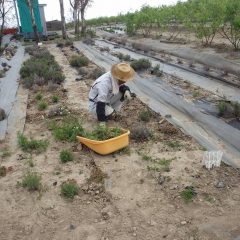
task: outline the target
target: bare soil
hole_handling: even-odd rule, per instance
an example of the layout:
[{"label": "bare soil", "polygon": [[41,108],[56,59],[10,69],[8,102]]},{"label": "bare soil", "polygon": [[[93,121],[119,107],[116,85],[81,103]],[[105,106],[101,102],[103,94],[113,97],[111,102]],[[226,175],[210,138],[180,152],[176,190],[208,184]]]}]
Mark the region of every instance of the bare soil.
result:
[{"label": "bare soil", "polygon": [[[207,170],[202,165],[202,159],[205,150],[190,137],[172,125],[164,118],[153,112],[136,98],[125,104],[122,110],[114,119],[109,121],[108,126],[120,126],[133,130],[136,126],[143,126],[149,128],[154,135],[149,141],[137,142],[131,139],[129,147],[108,156],[102,156],[98,155],[76,142],[71,143],[58,141],[54,139],[48,126],[48,112],[52,107],[65,106],[71,114],[82,120],[84,127],[93,128],[97,123],[87,111],[87,96],[90,84],[94,79],[75,80],[78,75],[77,71],[69,66],[68,57],[73,50],[67,49],[65,54],[54,46],[50,44],[49,49],[61,66],[66,76],[64,85],[53,91],[48,91],[47,87],[38,88],[29,92],[27,116],[24,135],[38,139],[47,139],[49,143],[47,151],[42,154],[27,154],[18,149],[11,149],[7,142],[1,143],[1,157],[0,164],[7,169],[6,176],[0,176],[0,228],[1,240],[18,239],[60,240],[75,239],[97,240],[156,239],[184,240],[189,239],[193,240],[238,239],[240,235],[240,209],[239,205],[240,195],[240,189],[239,185],[240,175],[239,171],[223,164],[218,168]],[[42,175],[43,189],[39,192],[29,192],[16,183],[21,181],[23,174],[29,170],[35,171]],[[68,179],[76,181],[80,188],[80,193],[71,202],[60,195],[60,185]],[[60,164],[59,153],[62,149],[71,149],[74,154],[74,161],[66,164]],[[49,105],[47,110],[39,112],[35,98],[37,92],[41,92]],[[192,187],[197,194],[188,204],[181,196],[181,192],[188,186]],[[153,168],[154,162],[150,159],[163,159],[171,161],[168,167],[160,165],[159,169]],[[148,122],[140,121],[139,116],[140,111],[148,111],[152,113]],[[56,105],[50,100],[52,95],[58,95],[61,99]],[[34,166],[30,167],[28,161],[31,156]],[[93,63],[88,69],[92,69]]]}]

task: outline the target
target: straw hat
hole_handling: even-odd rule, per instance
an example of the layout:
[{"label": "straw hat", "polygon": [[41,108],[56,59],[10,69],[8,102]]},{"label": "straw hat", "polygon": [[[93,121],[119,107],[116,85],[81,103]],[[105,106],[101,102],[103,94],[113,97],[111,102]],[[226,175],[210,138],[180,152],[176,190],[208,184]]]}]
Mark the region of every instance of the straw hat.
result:
[{"label": "straw hat", "polygon": [[135,74],[135,72],[133,68],[127,63],[117,63],[119,64],[114,64],[111,69],[111,73],[114,79],[121,80],[121,81],[126,82],[133,79]]}]

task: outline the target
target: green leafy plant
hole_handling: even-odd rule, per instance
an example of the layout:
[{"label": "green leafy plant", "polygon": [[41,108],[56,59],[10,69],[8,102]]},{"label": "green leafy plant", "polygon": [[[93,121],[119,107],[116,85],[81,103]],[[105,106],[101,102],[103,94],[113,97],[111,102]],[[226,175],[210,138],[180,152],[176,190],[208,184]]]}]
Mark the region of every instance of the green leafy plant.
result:
[{"label": "green leafy plant", "polygon": [[69,181],[64,183],[61,185],[61,195],[67,198],[72,199],[73,199],[76,194],[77,196],[79,192],[79,188],[77,184],[75,184],[77,183],[73,181]]},{"label": "green leafy plant", "polygon": [[145,122],[149,122],[152,116],[152,113],[148,110],[144,111],[141,111],[138,116],[140,120]]},{"label": "green leafy plant", "polygon": [[89,63],[88,57],[87,59],[85,56],[80,56],[74,55],[76,56],[72,56],[70,60],[70,65],[73,67],[80,67],[87,66]]},{"label": "green leafy plant", "polygon": [[32,139],[30,140],[22,134],[19,133],[18,136],[18,144],[23,151],[28,152],[37,151],[35,152],[40,153],[46,151],[48,144],[48,142],[44,140],[36,140]]},{"label": "green leafy plant", "polygon": [[60,159],[62,163],[67,163],[65,162],[73,161],[73,157],[74,159],[73,154],[71,151],[67,150],[62,150],[60,153]]},{"label": "green leafy plant", "polygon": [[22,187],[23,187],[30,191],[38,191],[40,190],[42,185],[41,182],[41,175],[40,177],[37,173],[33,172],[29,172],[24,175],[21,183]]},{"label": "green leafy plant", "polygon": [[52,102],[54,103],[58,103],[59,101],[59,97],[55,95],[53,96],[52,97]]},{"label": "green leafy plant", "polygon": [[83,135],[84,131],[78,119],[74,117],[70,116],[66,116],[60,122],[54,121],[50,122],[49,126],[52,131],[52,132],[56,139],[61,140],[71,141],[70,142],[76,141],[76,136],[81,135]]},{"label": "green leafy plant", "polygon": [[47,102],[43,101],[42,101],[40,102],[39,102],[38,106],[38,110],[41,111],[46,110],[48,106]]},{"label": "green leafy plant", "polygon": [[43,99],[43,95],[40,93],[38,93],[35,97],[36,100],[39,101]]}]

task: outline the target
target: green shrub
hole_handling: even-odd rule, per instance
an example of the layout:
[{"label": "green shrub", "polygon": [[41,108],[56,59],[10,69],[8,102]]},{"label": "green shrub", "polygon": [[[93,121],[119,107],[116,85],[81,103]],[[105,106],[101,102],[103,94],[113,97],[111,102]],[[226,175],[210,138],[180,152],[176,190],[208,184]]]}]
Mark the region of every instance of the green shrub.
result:
[{"label": "green shrub", "polygon": [[58,103],[59,101],[59,97],[54,95],[53,97],[52,95],[52,102],[54,103]]},{"label": "green shrub", "polygon": [[163,71],[161,69],[160,71],[160,66],[159,64],[155,65],[155,68],[154,66],[151,72],[151,74],[158,76],[156,77],[161,77],[163,75]]},{"label": "green shrub", "polygon": [[218,112],[219,116],[223,116],[226,110],[227,110],[227,106],[226,102],[222,101],[220,101],[217,106],[218,108]]},{"label": "green shrub", "polygon": [[41,182],[41,175],[40,177],[37,173],[33,172],[29,172],[23,176],[22,183],[21,182],[22,187],[23,187],[30,191],[35,191],[40,190],[42,185]]},{"label": "green shrub", "polygon": [[74,182],[65,182],[67,183],[63,183],[61,186],[61,195],[67,198],[73,199],[75,195],[77,195],[79,193],[79,189],[78,185]]},{"label": "green shrub", "polygon": [[135,60],[131,63],[131,67],[136,71],[145,70],[150,68],[151,66],[151,62],[147,59],[141,58],[143,59]]},{"label": "green shrub", "polygon": [[62,150],[60,153],[60,159],[62,163],[67,163],[65,162],[73,161],[73,153],[71,151],[67,150]]},{"label": "green shrub", "polygon": [[89,63],[88,57],[87,59],[85,56],[72,56],[70,60],[70,65],[73,67],[80,67],[87,66]]},{"label": "green shrub", "polygon": [[38,93],[35,97],[36,100],[39,101],[43,99],[43,95],[40,93]]},{"label": "green shrub", "polygon": [[38,110],[41,111],[46,110],[48,106],[48,104],[44,101],[40,101],[42,102],[39,102],[38,106]]},{"label": "green shrub", "polygon": [[149,122],[152,116],[152,113],[151,112],[147,110],[148,111],[142,111],[140,112],[138,117],[139,117],[140,120],[145,122]]},{"label": "green shrub", "polygon": [[127,54],[126,55],[121,53],[118,53],[117,56],[119,59],[119,60],[124,61],[130,61],[131,60],[131,56]]},{"label": "green shrub", "polygon": [[[54,83],[58,83],[59,84],[65,80],[65,76],[62,73],[61,67],[58,64],[54,59],[54,57],[50,54],[48,50],[44,49],[34,48],[29,48],[28,50],[32,57],[23,63],[23,65],[20,70],[20,75],[24,86],[30,89],[35,82],[37,84],[34,79],[38,79],[40,78],[44,80],[40,82],[42,83],[40,84],[46,84],[50,81]],[[38,78],[35,77],[37,76]]]},{"label": "green shrub", "polygon": [[81,135],[84,133],[83,129],[77,118],[68,116],[64,118],[63,119],[61,122],[52,121],[50,124],[50,128],[52,129],[52,132],[56,139],[61,140],[66,140],[71,142],[76,141],[76,136]]},{"label": "green shrub", "polygon": [[44,140],[33,140],[35,139],[28,140],[24,135],[19,133],[17,137],[18,137],[18,144],[23,151],[28,152],[37,151],[35,152],[40,153],[46,151],[48,144],[48,142]]}]

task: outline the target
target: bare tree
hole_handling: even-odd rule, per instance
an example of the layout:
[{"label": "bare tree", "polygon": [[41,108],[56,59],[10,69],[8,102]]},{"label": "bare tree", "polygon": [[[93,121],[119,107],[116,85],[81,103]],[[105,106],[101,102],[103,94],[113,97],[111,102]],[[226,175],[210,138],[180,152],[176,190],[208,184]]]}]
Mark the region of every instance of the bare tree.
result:
[{"label": "bare tree", "polygon": [[74,22],[75,26],[75,33],[78,33],[79,31],[79,15],[81,15],[81,35],[84,36],[86,32],[85,14],[87,7],[89,7],[93,0],[69,0],[71,5],[73,9]]},{"label": "bare tree", "polygon": [[79,11],[78,2],[80,1],[76,0],[69,0],[69,2],[73,10],[73,14],[74,26],[76,36],[78,33],[79,35]]},{"label": "bare tree", "polygon": [[63,0],[59,0],[60,6],[61,19],[62,25],[62,33],[63,39],[67,39],[66,27],[65,18],[64,9]]},{"label": "bare tree", "polygon": [[0,25],[1,23],[0,28],[0,46],[1,46],[3,35],[3,31],[6,23],[7,17],[7,16],[10,12],[13,7],[13,5],[12,5],[10,0],[0,0]]},{"label": "bare tree", "polygon": [[31,20],[34,33],[36,41],[36,43],[39,43],[40,41],[39,34],[38,32],[36,23],[33,9],[32,2],[31,0],[26,0],[27,2],[28,7],[30,12]]}]

